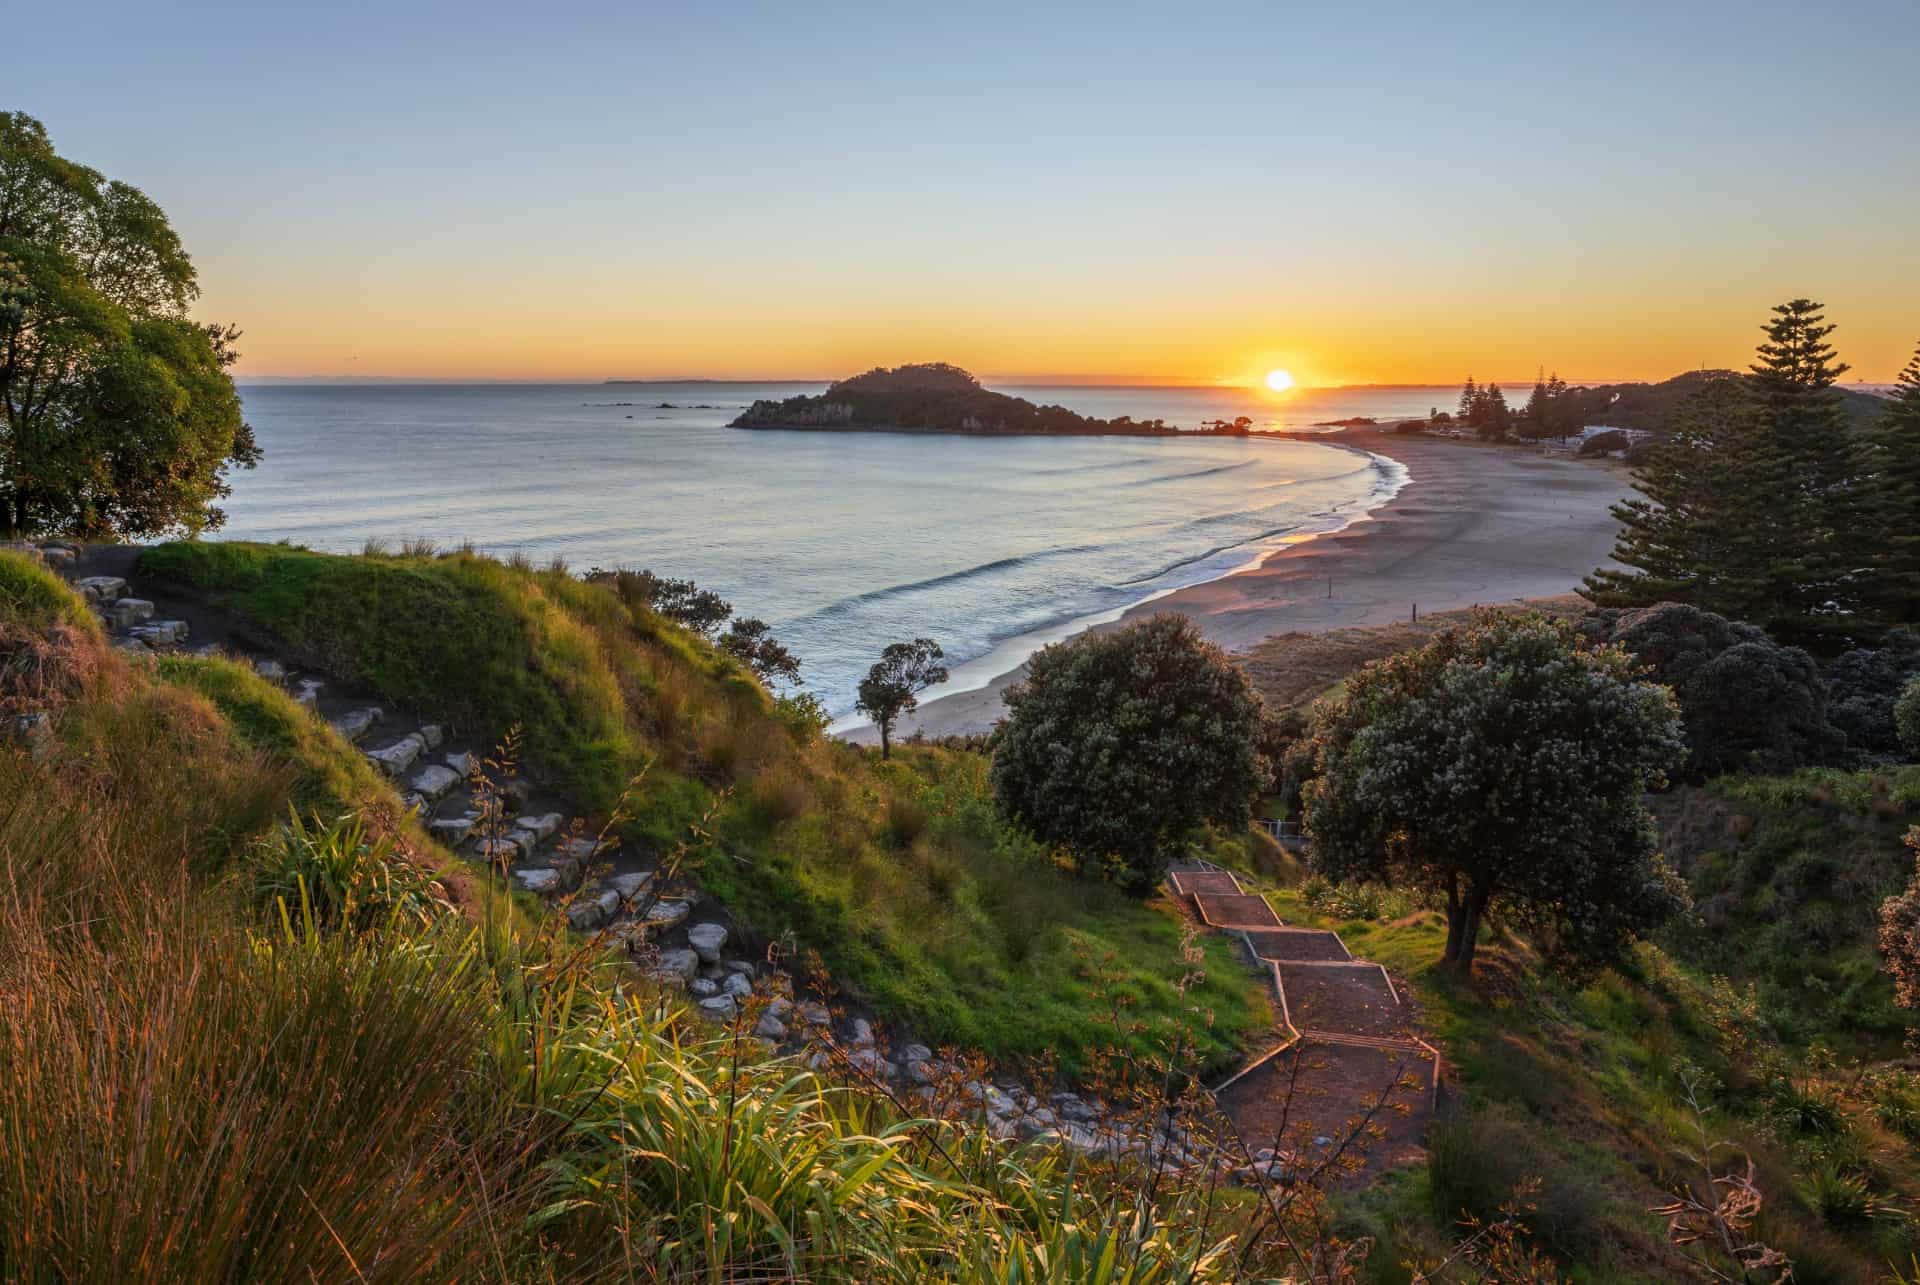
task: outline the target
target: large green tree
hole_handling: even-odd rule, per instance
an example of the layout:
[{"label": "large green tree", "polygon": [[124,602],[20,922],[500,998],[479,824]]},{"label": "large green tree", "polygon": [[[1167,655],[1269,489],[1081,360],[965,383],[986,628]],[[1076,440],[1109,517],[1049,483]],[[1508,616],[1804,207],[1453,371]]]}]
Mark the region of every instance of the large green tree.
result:
[{"label": "large green tree", "polygon": [[996,733],[991,778],[1000,809],[1041,838],[1073,853],[1084,872],[1105,875],[1141,896],[1158,884],[1171,852],[1204,822],[1243,828],[1266,779],[1258,751],[1263,730],[1261,704],[1245,675],[1185,617],[1167,613],[1110,633],[1090,634],[1043,649],[1029,663],[1028,677],[1004,693],[1009,714]]},{"label": "large green tree", "polygon": [[1349,678],[1344,695],[1319,707],[1313,732],[1318,774],[1305,788],[1304,819],[1315,869],[1328,877],[1414,886],[1444,898],[1449,925],[1443,962],[1469,971],[1483,918],[1495,906],[1514,923],[1535,933],[1555,965],[1574,976],[1617,960],[1633,935],[1648,931],[1685,903],[1676,879],[1657,852],[1653,821],[1640,800],[1686,755],[1681,725],[1671,692],[1637,677],[1635,660],[1618,647],[1582,648],[1565,622],[1482,611],[1466,626],[1443,631],[1422,648],[1373,663]]},{"label": "large green tree", "polygon": [[57,155],[40,122],[22,113],[0,114],[0,528],[22,533],[66,532],[94,536],[146,536],[172,531],[194,533],[220,525],[223,515],[213,502],[227,494],[226,469],[255,463],[259,454],[227,369],[235,358],[232,328],[197,324],[186,313],[197,292],[194,268],[162,211],[139,190]]},{"label": "large green tree", "polygon": [[1920,624],[1920,352],[1920,348],[1900,374],[1891,404],[1865,439],[1860,468],[1865,478],[1862,528],[1872,535],[1865,595],[1868,609],[1879,622],[1891,626]]},{"label": "large green tree", "polygon": [[1679,409],[1670,436],[1635,479],[1639,497],[1614,508],[1622,527],[1614,557],[1635,571],[1600,569],[1588,578],[1581,592],[1602,607],[1638,607],[1675,600],[1761,625],[1789,639],[1816,640],[1851,626],[1865,577],[1859,460],[1834,383],[1847,367],[1836,360],[1819,304],[1801,298],[1776,307],[1748,376],[1711,379]]}]

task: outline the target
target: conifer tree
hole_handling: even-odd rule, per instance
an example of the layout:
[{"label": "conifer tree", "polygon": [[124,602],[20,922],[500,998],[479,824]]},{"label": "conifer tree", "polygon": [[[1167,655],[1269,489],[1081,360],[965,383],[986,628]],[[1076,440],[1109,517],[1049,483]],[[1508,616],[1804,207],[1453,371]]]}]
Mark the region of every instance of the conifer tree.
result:
[{"label": "conifer tree", "polygon": [[1867,609],[1878,625],[1891,626],[1920,624],[1920,351],[1920,347],[1899,376],[1892,402],[1867,437],[1861,461],[1865,499],[1863,529],[1871,532],[1873,543],[1866,591]]},{"label": "conifer tree", "polygon": [[1847,369],[1826,339],[1836,327],[1824,323],[1821,304],[1802,298],[1775,307],[1747,385],[1764,427],[1753,461],[1751,507],[1755,539],[1764,541],[1772,555],[1766,559],[1761,595],[1766,618],[1759,622],[1790,636],[1807,637],[1840,627],[1834,609],[1852,609],[1865,579],[1858,574],[1865,557],[1856,472],[1859,456],[1850,443],[1846,417],[1834,384]]},{"label": "conifer tree", "polygon": [[1581,426],[1574,421],[1575,413],[1566,383],[1554,372],[1549,377],[1546,385],[1548,421],[1554,435],[1564,438],[1572,431]]},{"label": "conifer tree", "polygon": [[1469,376],[1463,386],[1458,405],[1458,419],[1469,424],[1473,423],[1473,415],[1480,396],[1479,391],[1473,378]]},{"label": "conifer tree", "polygon": [[1759,606],[1757,554],[1749,535],[1757,525],[1746,507],[1753,453],[1762,430],[1757,410],[1735,379],[1715,379],[1687,400],[1676,414],[1671,435],[1657,446],[1634,483],[1641,495],[1612,508],[1622,527],[1613,557],[1638,572],[1601,568],[1586,578],[1580,593],[1602,607],[1642,607],[1665,601],[1688,603],[1740,620],[1752,620]]}]

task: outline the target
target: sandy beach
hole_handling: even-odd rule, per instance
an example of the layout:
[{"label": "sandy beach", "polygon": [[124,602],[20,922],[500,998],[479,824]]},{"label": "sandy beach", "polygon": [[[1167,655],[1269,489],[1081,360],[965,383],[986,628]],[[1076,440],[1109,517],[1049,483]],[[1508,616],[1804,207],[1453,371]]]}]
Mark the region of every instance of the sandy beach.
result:
[{"label": "sandy beach", "polygon": [[[1416,607],[1423,613],[1568,593],[1593,568],[1608,562],[1617,526],[1608,508],[1631,492],[1624,471],[1587,461],[1545,456],[1530,450],[1353,430],[1308,440],[1377,453],[1405,464],[1412,477],[1392,500],[1337,533],[1314,537],[1272,553],[1258,566],[1139,605],[1102,630],[1168,610],[1191,615],[1209,637],[1232,652],[1243,652],[1271,636],[1407,620]],[[918,712],[901,721],[898,736],[983,734],[1005,713],[1001,692],[1024,674],[1024,666],[1000,675],[982,688],[924,701]],[[848,732],[847,739],[865,743],[877,739],[870,727]]]}]

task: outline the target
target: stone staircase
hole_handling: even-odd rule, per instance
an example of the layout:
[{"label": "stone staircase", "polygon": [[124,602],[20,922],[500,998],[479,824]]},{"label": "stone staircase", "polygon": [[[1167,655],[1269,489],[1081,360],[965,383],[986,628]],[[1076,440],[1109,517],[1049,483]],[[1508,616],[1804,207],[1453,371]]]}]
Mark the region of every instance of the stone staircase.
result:
[{"label": "stone staircase", "polygon": [[1263,896],[1248,892],[1236,874],[1207,862],[1177,865],[1168,875],[1169,890],[1205,928],[1234,937],[1252,964],[1267,974],[1280,1019],[1279,1040],[1214,1087],[1213,1092],[1256,1162],[1277,1179],[1312,1171],[1324,1161],[1343,1178],[1382,1171],[1417,1155],[1438,1096],[1440,1057],[1418,1033],[1416,1016],[1382,965],[1354,957],[1335,931],[1286,926]]}]

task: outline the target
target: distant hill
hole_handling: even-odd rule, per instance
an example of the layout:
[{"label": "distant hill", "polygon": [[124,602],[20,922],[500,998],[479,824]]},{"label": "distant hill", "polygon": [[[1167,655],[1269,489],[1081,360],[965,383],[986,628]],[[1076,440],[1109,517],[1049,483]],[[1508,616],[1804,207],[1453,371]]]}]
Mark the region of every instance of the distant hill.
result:
[{"label": "distant hill", "polygon": [[[1583,423],[1667,432],[1673,415],[1683,401],[1713,381],[1729,378],[1745,380],[1751,376],[1728,370],[1696,370],[1656,383],[1626,383],[1594,386],[1575,390],[1580,398]],[[1837,390],[1852,423],[1857,428],[1876,418],[1887,404],[1886,399],[1850,389]]]},{"label": "distant hill", "polygon": [[[1165,436],[1183,432],[1161,420],[1136,421],[1124,416],[1109,420],[1082,416],[1057,405],[1038,405],[1025,399],[985,390],[971,373],[950,364],[931,363],[872,370],[835,383],[821,395],[757,401],[731,423],[735,427],[753,429],[814,429],[834,431],[891,431],[1001,435],[1120,435]],[[1210,432],[1245,434],[1244,426],[1227,426]]]}]

